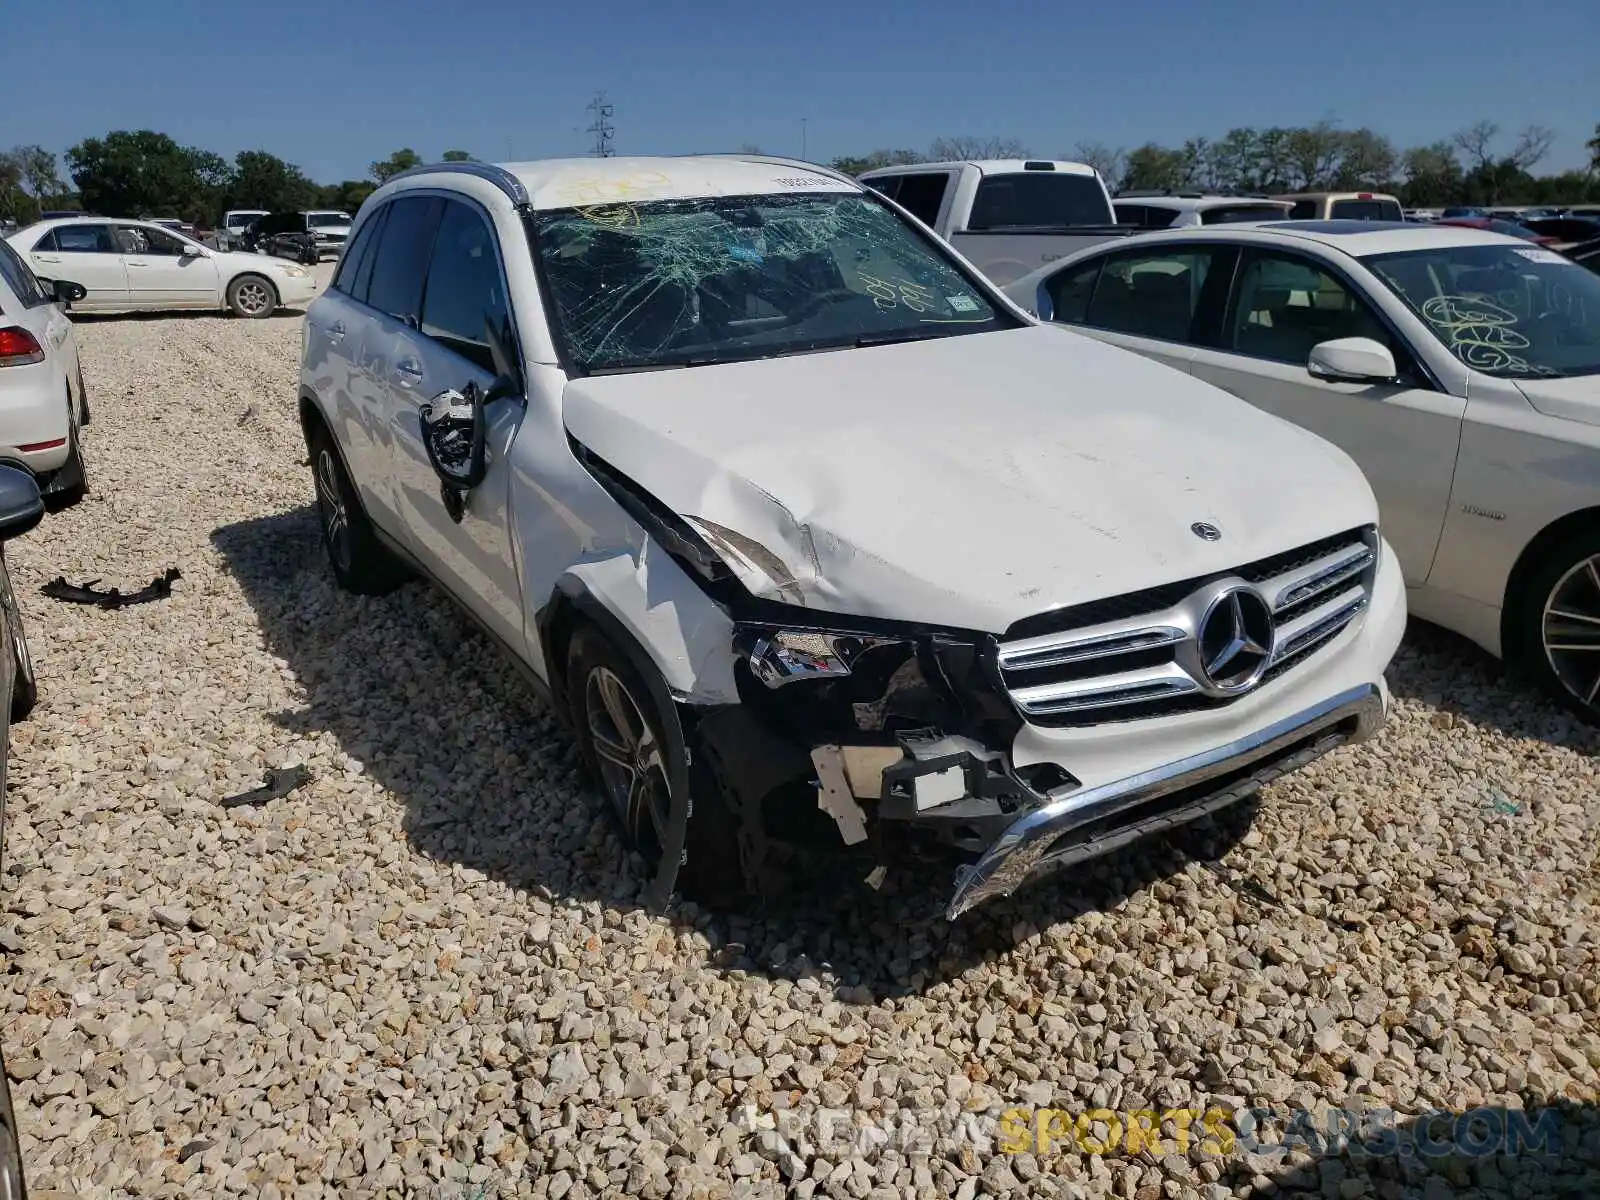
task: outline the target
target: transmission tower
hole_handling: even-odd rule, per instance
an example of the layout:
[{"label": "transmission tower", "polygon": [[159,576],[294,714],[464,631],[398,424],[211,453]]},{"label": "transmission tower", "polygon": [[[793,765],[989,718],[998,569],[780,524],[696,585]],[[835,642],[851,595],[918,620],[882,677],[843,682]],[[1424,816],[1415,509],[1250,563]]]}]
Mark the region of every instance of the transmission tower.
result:
[{"label": "transmission tower", "polygon": [[587,131],[594,135],[593,156],[602,158],[613,156],[615,152],[612,146],[614,130],[611,120],[613,113],[613,106],[605,100],[604,92],[596,92],[593,99],[585,108],[595,116]]}]

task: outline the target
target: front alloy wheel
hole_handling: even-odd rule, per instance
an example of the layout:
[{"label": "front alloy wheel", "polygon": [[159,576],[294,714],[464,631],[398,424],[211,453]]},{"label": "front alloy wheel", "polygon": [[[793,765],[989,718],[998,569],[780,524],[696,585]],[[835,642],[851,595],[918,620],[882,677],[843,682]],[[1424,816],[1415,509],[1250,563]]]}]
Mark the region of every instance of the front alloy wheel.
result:
[{"label": "front alloy wheel", "polygon": [[1592,721],[1600,711],[1600,639],[1600,552],[1579,560],[1561,573],[1547,594],[1542,610],[1541,639],[1545,660],[1555,679]]},{"label": "front alloy wheel", "polygon": [[584,684],[584,717],[602,786],[629,842],[653,868],[659,861],[672,802],[665,758],[658,737],[626,683],[611,667],[602,664],[591,667]]},{"label": "front alloy wheel", "polygon": [[343,495],[338,466],[331,448],[324,446],[318,450],[315,475],[315,488],[327,546],[334,566],[342,574],[349,574],[353,559],[349,511]]}]

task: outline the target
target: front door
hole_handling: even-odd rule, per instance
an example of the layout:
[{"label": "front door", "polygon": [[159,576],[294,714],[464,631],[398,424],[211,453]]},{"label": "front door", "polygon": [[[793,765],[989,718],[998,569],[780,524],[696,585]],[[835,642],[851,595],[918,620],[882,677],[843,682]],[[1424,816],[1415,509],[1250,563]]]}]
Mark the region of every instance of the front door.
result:
[{"label": "front door", "polygon": [[29,264],[38,277],[67,280],[84,286],[87,296],[75,304],[75,309],[84,311],[128,307],[129,289],[122,253],[108,224],[74,224],[58,226],[43,235],[27,253]]},{"label": "front door", "polygon": [[[1384,535],[1396,553],[1409,587],[1425,583],[1437,548],[1453,480],[1466,400],[1433,388],[1404,343],[1379,318],[1353,285],[1314,261],[1288,252],[1251,250],[1243,258],[1223,325],[1220,349],[1197,347],[1190,362],[1191,373],[1257,406],[1323,436],[1349,454],[1367,475],[1378,501]],[[1315,379],[1307,370],[1308,353],[1319,342],[1346,337],[1369,337],[1390,347],[1401,374],[1397,384],[1349,384]]]},{"label": "front door", "polygon": [[123,224],[115,227],[116,236],[123,247],[131,301],[139,308],[215,307],[223,302],[218,287],[219,273],[213,260],[205,254],[187,258],[183,252],[188,243],[164,229],[148,224]]},{"label": "front door", "polygon": [[486,327],[510,331],[508,295],[496,238],[486,215],[466,200],[445,200],[427,266],[426,283],[416,325],[398,330],[391,360],[390,412],[395,504],[415,555],[434,576],[512,649],[524,646],[522,595],[511,543],[509,456],[526,411],[521,397],[498,400],[487,409],[488,474],[469,495],[459,524],[451,516],[422,442],[422,406],[449,392],[464,393],[470,382],[487,391],[496,375]]}]

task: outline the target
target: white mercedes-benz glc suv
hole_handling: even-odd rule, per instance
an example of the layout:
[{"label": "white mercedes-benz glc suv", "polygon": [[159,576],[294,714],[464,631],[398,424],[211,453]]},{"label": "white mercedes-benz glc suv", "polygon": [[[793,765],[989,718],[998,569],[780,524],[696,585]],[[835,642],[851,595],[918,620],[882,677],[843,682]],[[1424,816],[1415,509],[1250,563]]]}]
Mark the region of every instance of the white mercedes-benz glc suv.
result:
[{"label": "white mercedes-benz glc suv", "polygon": [[817,855],[848,854],[868,881],[933,854],[952,866],[949,917],[1038,876],[1216,810],[1342,743],[1371,737],[1387,712],[1383,675],[1405,624],[1404,592],[1365,477],[1341,450],[1184,373],[1031,319],[893,202],[826,168],[760,156],[430,165],[391,179],[362,206],[336,277],[307,313],[299,399],[328,554],[343,587],[381,593],[414,573],[433,579],[526,670],[574,732],[598,791],[653,874],[650,901],[662,904],[675,886],[715,904],[798,872]]}]

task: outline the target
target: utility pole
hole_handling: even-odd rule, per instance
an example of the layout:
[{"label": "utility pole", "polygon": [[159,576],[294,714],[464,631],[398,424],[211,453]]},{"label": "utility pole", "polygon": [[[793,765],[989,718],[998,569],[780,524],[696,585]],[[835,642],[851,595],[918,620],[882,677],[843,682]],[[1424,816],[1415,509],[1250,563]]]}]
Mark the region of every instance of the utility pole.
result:
[{"label": "utility pole", "polygon": [[594,135],[593,156],[602,158],[613,156],[615,152],[612,146],[614,130],[611,120],[613,113],[613,106],[605,100],[603,92],[597,91],[586,109],[594,114],[594,119],[587,131]]}]

